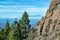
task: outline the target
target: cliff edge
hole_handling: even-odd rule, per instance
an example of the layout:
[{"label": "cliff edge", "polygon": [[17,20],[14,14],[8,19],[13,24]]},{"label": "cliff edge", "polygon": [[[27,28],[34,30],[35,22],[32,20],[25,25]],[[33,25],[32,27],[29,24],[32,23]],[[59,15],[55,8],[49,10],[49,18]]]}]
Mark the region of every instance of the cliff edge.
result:
[{"label": "cliff edge", "polygon": [[37,33],[38,33],[38,37],[35,38],[35,40],[60,40],[60,0],[52,0],[48,10],[47,11],[46,16],[40,20],[37,24],[38,29],[37,27],[38,30]]}]

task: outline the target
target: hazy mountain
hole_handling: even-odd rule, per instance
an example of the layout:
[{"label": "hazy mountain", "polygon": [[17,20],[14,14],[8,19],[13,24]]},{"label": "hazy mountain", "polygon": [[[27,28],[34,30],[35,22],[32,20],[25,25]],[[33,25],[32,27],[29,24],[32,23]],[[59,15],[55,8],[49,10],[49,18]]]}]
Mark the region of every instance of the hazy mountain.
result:
[{"label": "hazy mountain", "polygon": [[[4,18],[0,18],[0,29],[3,28],[4,28],[6,21],[8,19],[10,24],[14,22],[14,18]],[[30,24],[33,26],[31,27],[36,27],[36,24],[38,19],[30,19]],[[18,18],[18,20],[19,20],[19,19]]]}]

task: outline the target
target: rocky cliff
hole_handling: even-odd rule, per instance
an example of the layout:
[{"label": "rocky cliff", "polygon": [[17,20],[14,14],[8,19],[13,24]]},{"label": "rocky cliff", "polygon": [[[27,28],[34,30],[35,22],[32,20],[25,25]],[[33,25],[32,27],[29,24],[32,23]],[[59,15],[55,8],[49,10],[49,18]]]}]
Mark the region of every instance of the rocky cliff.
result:
[{"label": "rocky cliff", "polygon": [[37,24],[38,26],[37,25],[38,29],[38,37],[35,38],[35,40],[60,40],[60,0],[52,0],[51,5],[50,3],[49,9],[48,9],[45,17],[40,20]]}]

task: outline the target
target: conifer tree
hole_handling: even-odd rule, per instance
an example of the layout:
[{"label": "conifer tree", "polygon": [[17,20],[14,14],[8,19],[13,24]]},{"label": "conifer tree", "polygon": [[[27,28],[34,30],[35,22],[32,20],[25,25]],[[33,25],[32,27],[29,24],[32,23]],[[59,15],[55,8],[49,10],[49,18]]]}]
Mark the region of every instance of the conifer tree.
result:
[{"label": "conifer tree", "polygon": [[10,27],[10,31],[14,30],[14,24],[12,23]]},{"label": "conifer tree", "polygon": [[6,31],[7,32],[9,28],[9,23],[7,19],[6,24],[4,30],[4,31],[7,35]]},{"label": "conifer tree", "polygon": [[0,32],[0,40],[4,40],[4,29],[1,29]]},{"label": "conifer tree", "polygon": [[22,17],[22,23],[25,27],[29,28],[28,27],[30,28],[31,27],[30,24],[29,16],[27,12],[25,11]]},{"label": "conifer tree", "polygon": [[8,35],[7,40],[15,40],[14,36],[15,38],[14,34],[15,35],[14,25],[13,22],[10,27],[10,30]]},{"label": "conifer tree", "polygon": [[[18,23],[17,19],[14,20],[14,26],[12,24],[10,28],[10,33],[9,33],[7,40],[22,40],[22,32],[21,32],[21,29],[19,23]],[[15,28],[14,27],[15,27]],[[14,28],[14,29],[13,28]]]},{"label": "conifer tree", "polygon": [[14,25],[16,25],[18,21],[17,22],[17,18],[15,18],[14,23]]},{"label": "conifer tree", "polygon": [[15,34],[15,30],[11,30],[8,35],[7,40],[15,40],[15,37],[14,39],[15,36],[14,37]]},{"label": "conifer tree", "polygon": [[9,21],[7,19],[6,24],[4,30],[4,40],[6,40],[7,37],[9,33],[9,28],[10,30],[9,25]]},{"label": "conifer tree", "polygon": [[16,22],[16,26],[15,35],[15,39],[18,40],[22,40],[22,37],[23,33],[22,35],[22,29],[19,24],[19,22]]},{"label": "conifer tree", "polygon": [[28,31],[31,31],[29,30],[31,26],[30,27],[29,21],[30,23],[29,18],[27,12],[25,11],[23,15],[21,20],[17,21],[17,19],[14,20],[14,31],[13,29],[12,31],[13,27],[13,24],[10,28],[11,31],[9,32],[8,39],[6,40],[22,40],[27,38],[27,35]]},{"label": "conifer tree", "polygon": [[31,28],[30,23],[29,16],[28,15],[26,11],[25,11],[23,15],[21,20],[20,21],[21,26],[23,30],[23,38],[25,38],[26,40],[27,34],[28,33],[30,26]]},{"label": "conifer tree", "polygon": [[18,28],[17,27],[17,23],[18,24],[17,18],[15,18],[14,23],[14,29]]}]

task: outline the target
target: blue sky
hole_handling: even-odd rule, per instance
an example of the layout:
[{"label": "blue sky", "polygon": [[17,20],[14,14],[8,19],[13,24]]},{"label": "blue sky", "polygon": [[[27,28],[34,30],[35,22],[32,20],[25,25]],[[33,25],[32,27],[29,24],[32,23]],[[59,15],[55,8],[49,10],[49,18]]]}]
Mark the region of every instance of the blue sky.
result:
[{"label": "blue sky", "polygon": [[21,18],[22,14],[23,16],[24,11],[27,11],[28,15],[29,13],[29,18],[32,19],[39,19],[43,16],[45,16],[47,10],[51,1],[52,0],[0,0],[0,18]]}]

